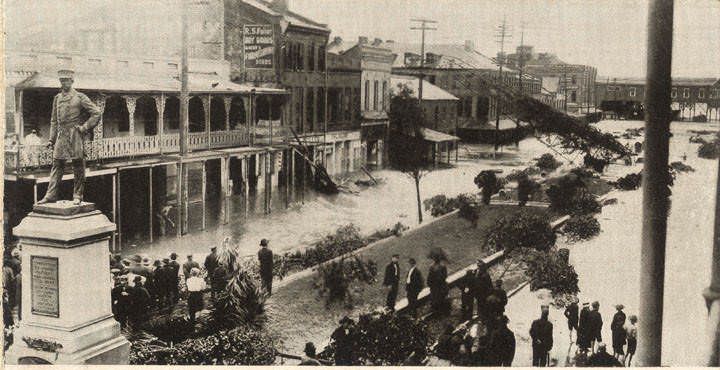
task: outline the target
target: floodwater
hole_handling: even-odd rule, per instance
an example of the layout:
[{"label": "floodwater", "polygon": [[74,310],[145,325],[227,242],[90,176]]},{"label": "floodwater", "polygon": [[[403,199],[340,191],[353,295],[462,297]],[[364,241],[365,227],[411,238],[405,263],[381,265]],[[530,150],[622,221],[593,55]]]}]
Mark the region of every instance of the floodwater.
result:
[{"label": "floodwater", "polygon": [[[283,199],[276,195],[272,213],[266,216],[260,211],[245,219],[243,211],[243,202],[240,197],[232,198],[230,208],[234,210],[227,225],[217,225],[217,204],[207,203],[208,227],[205,231],[195,230],[179,239],[173,236],[162,238],[151,243],[143,242],[123,248],[122,254],[145,253],[154,258],[167,256],[171,251],[183,256],[187,254],[197,254],[196,261],[208,252],[211,245],[217,245],[227,236],[232,236],[239,241],[241,255],[255,255],[260,240],[265,237],[271,241],[270,246],[276,253],[306,247],[341,226],[352,223],[358,227],[363,234],[370,234],[377,230],[391,228],[398,222],[408,226],[418,225],[416,197],[414,183],[407,175],[391,170],[373,171],[373,176],[382,180],[380,185],[360,189],[359,194],[342,193],[334,196],[319,195],[309,190],[305,195],[304,202],[293,202],[286,210]],[[533,139],[526,139],[516,146],[505,147],[496,159],[469,159],[472,153],[482,152],[489,156],[494,149],[486,145],[470,145],[461,147],[458,153],[460,161],[452,168],[438,169],[427,173],[420,182],[421,200],[440,194],[450,196],[479,190],[472,181],[480,171],[491,168],[511,171],[527,164],[534,158],[550,150],[542,144]],[[192,206],[190,212],[191,224],[198,225],[201,214],[200,206]],[[424,209],[423,219],[428,220],[433,217]],[[367,176],[359,172],[355,177],[367,180]]]},{"label": "floodwater", "polygon": [[[686,163],[694,168],[695,172],[678,174],[672,189],[672,208],[668,223],[662,356],[662,366],[683,366],[702,365],[705,342],[706,308],[701,292],[709,285],[711,260],[717,161],[697,158],[697,144],[689,144],[690,130],[718,130],[718,124],[697,124],[676,122],[671,125],[672,135],[669,161],[681,161],[683,154],[687,155]],[[640,301],[640,283],[642,208],[642,190],[625,192],[616,192],[611,195],[618,200],[618,204],[605,206],[598,218],[603,229],[599,236],[589,241],[568,246],[571,252],[570,258],[579,276],[581,302],[599,301],[604,323],[602,337],[609,342],[611,336],[610,325],[616,304],[623,304],[627,315],[638,313]],[[531,366],[531,352],[528,333],[531,322],[539,316],[540,306],[547,298],[526,289],[510,300],[507,311],[518,342],[515,365]],[[551,310],[551,316],[555,329],[555,345],[550,355],[563,366],[569,354],[574,354],[575,348],[570,346],[566,324],[561,310]],[[603,122],[600,126],[607,130],[621,131],[629,127],[641,127],[643,122]],[[609,172],[624,173],[642,169],[640,164],[631,167],[613,166]],[[638,340],[643,341],[641,325]]]}]

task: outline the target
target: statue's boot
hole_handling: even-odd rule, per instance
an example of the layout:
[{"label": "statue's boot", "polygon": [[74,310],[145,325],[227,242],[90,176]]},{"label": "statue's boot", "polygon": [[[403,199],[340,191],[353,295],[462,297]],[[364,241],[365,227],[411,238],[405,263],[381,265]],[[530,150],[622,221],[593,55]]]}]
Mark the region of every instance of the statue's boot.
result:
[{"label": "statue's boot", "polygon": [[39,205],[49,203],[55,203],[57,200],[45,197],[35,203]]},{"label": "statue's boot", "polygon": [[74,198],[72,202],[73,205],[80,205],[82,203],[82,199],[78,198]]}]

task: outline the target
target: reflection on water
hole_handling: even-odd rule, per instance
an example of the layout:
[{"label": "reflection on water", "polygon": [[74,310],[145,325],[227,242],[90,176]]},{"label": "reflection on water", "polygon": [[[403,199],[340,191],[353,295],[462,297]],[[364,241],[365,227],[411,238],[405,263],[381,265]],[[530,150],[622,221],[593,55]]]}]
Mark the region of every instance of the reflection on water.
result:
[{"label": "reflection on water", "polygon": [[[253,255],[257,250],[260,239],[269,238],[274,251],[279,252],[304,247],[341,226],[352,223],[358,226],[362,232],[368,234],[378,229],[391,228],[397,221],[407,225],[417,225],[417,208],[413,182],[410,178],[396,171],[383,170],[374,172],[374,176],[385,179],[381,185],[362,189],[359,194],[342,193],[334,196],[319,195],[309,190],[305,195],[303,203],[293,201],[287,209],[283,190],[274,194],[271,215],[263,215],[262,197],[257,197],[249,210],[250,216],[246,219],[244,215],[245,202],[239,197],[231,198],[229,224],[218,225],[219,201],[207,202],[207,230],[199,231],[202,210],[199,204],[193,205],[190,210],[191,233],[180,238],[168,237],[153,243],[142,243],[123,250],[124,255],[141,251],[152,256],[164,256],[173,251],[181,255],[189,253],[205,254],[211,245],[217,244],[226,236],[232,236],[238,240],[242,254]],[[493,168],[508,172],[528,164],[535,158],[544,153],[558,154],[534,138],[530,138],[519,143],[518,147],[512,146],[503,148],[503,153],[495,159],[468,159],[477,157],[474,153],[492,153],[492,145],[463,145],[459,151],[460,162],[453,168],[436,170],[425,175],[421,181],[421,200],[439,194],[454,196],[461,193],[478,191],[472,180],[482,170]],[[624,121],[605,121],[598,125],[604,130],[622,132],[625,128],[642,126],[642,122]],[[674,147],[673,152],[689,152],[693,150],[686,140],[674,140]],[[563,155],[564,161],[582,164],[582,154]],[[709,124],[693,124],[677,123],[672,128],[708,128]],[[609,174],[619,174],[629,170],[623,166],[610,166]],[[425,210],[424,219],[429,220],[432,216]]]}]

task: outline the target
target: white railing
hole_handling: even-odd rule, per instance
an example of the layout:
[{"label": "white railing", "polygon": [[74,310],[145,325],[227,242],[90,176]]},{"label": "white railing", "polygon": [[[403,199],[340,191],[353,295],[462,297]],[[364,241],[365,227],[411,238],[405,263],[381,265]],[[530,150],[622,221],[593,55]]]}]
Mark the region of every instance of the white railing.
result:
[{"label": "white railing", "polygon": [[[111,159],[179,152],[179,134],[170,134],[147,136],[134,136],[105,138],[94,141],[88,141],[84,142],[85,156],[87,160]],[[22,145],[6,146],[4,153],[4,160],[5,168],[9,170],[17,170],[30,169],[35,167],[50,166],[52,162],[52,151],[43,145],[26,146]],[[192,150],[199,150],[250,145],[250,142],[246,128],[240,128],[235,130],[194,133],[190,133],[188,137],[188,147]]]}]

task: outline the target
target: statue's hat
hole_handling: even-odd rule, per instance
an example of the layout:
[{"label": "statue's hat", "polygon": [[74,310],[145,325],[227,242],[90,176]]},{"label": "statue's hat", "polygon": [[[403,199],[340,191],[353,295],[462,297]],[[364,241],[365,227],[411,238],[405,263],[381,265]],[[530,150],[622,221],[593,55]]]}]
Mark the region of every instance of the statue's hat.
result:
[{"label": "statue's hat", "polygon": [[58,78],[61,79],[74,79],[74,71],[66,69],[62,70],[60,70],[56,73],[58,73]]}]

